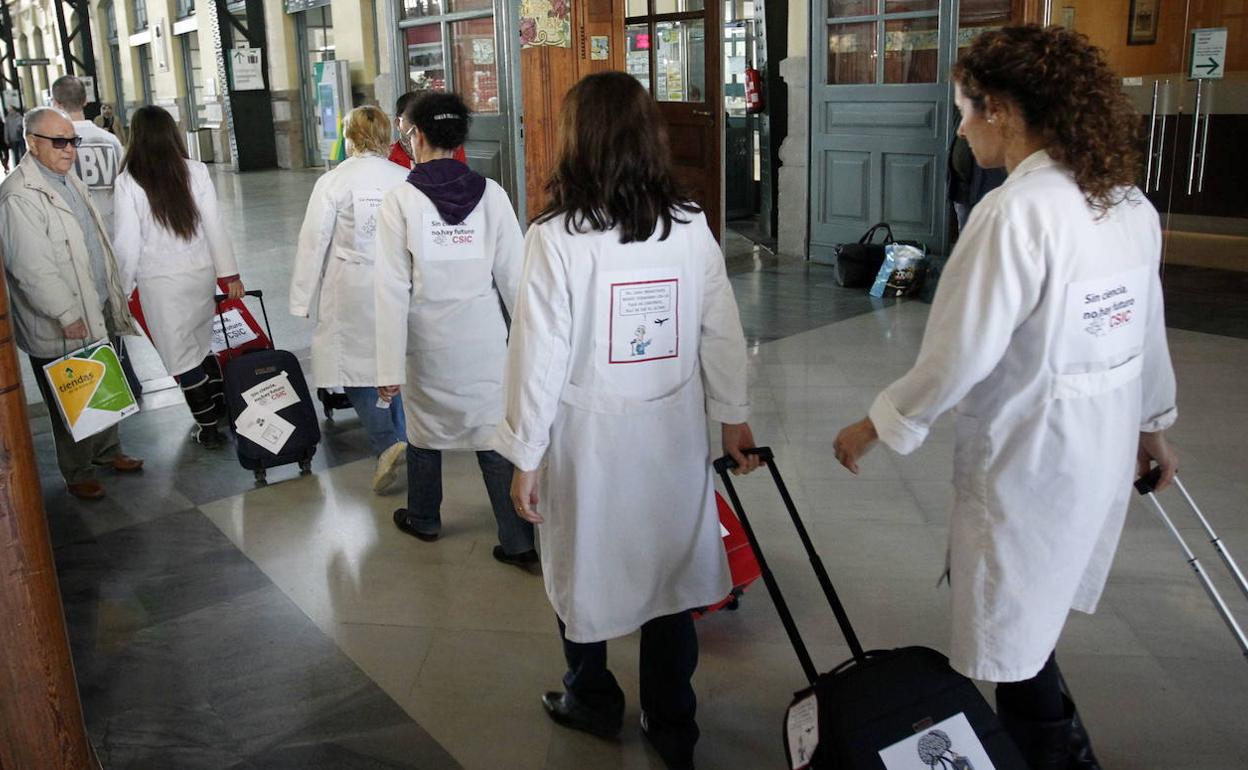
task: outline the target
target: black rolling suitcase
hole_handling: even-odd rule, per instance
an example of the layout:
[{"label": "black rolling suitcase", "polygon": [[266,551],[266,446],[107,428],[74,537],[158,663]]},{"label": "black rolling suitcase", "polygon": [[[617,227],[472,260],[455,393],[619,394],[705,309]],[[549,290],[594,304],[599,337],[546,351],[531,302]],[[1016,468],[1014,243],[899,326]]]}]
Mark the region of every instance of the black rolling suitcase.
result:
[{"label": "black rolling suitcase", "polygon": [[[302,474],[310,473],[311,466],[321,435],[311,395],[297,358],[288,351],[271,348],[248,351],[226,362],[223,368],[223,382],[226,406],[232,430],[236,438],[238,459],[243,468],[253,471],[257,484],[267,484],[267,469],[297,463]],[[289,389],[298,400],[264,415],[274,433],[264,428],[262,439],[274,434],[280,437],[270,446],[262,445],[239,433],[241,419],[250,405],[244,394],[267,383],[280,388],[285,388],[285,381],[289,381]],[[247,296],[259,298],[269,340],[273,339],[261,291],[247,291]],[[224,329],[224,317],[218,316]],[[229,336],[225,335],[228,347]]]},{"label": "black rolling suitcase", "polygon": [[813,545],[776,466],[771,449],[749,450],[765,460],[832,610],[854,657],[823,675],[817,671],[755,536],[729,475],[734,462],[725,456],[714,463],[758,560],[762,575],[810,686],[796,693],[785,716],[784,741],[788,768],[852,770],[1028,770],[1025,761],[972,681],[952,670],[945,656],[929,648],[907,647],[884,651],[864,651]]}]

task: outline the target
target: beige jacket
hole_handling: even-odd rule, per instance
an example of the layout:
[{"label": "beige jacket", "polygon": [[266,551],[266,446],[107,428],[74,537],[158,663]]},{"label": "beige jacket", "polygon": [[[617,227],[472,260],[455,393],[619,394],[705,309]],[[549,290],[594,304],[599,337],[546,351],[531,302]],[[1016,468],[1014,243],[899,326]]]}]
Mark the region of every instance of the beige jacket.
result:
[{"label": "beige jacket", "polygon": [[65,200],[49,185],[33,155],[28,153],[0,186],[0,246],[9,287],[16,341],[20,349],[37,358],[56,358],[83,342],[65,340],[61,329],[81,318],[88,324],[92,342],[110,335],[135,333],[110,241],[85,186],[72,173],[66,176],[87,201],[106,252],[108,302],[101,308],[91,274],[90,258],[82,230]]}]

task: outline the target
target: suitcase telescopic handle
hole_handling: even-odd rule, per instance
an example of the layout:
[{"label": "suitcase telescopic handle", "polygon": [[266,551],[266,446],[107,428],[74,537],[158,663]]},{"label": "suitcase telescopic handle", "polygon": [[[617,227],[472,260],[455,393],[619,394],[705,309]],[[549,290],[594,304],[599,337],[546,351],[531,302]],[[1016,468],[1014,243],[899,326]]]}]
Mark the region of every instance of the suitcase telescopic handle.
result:
[{"label": "suitcase telescopic handle", "polygon": [[[264,302],[262,290],[249,290],[244,293],[245,298],[246,296],[254,297],[260,300],[260,305],[268,337],[271,345],[275,345],[270,323],[267,314],[267,310]],[[218,315],[223,335],[227,348],[232,350],[225,324],[224,318],[224,314],[219,311]],[[225,294],[217,293],[215,296],[215,300],[218,305],[229,297]]]},{"label": "suitcase telescopic handle", "polygon": [[[1239,645],[1244,655],[1248,658],[1248,637],[1238,623],[1209,576],[1157,498],[1155,491],[1163,472],[1158,466],[1134,483],[1137,492],[1149,500],[1158,516],[1179,545],[1189,566],[1197,576],[1207,594]],[[1195,503],[1176,476],[1176,485],[1212,538],[1212,542],[1243,591],[1248,595],[1248,589],[1245,585],[1243,575]]]},{"label": "suitcase telescopic handle", "polygon": [[[756,455],[766,464],[815,572],[825,596],[855,660],[863,663],[867,657],[836,591],[805,527],[779,470],[770,447],[759,447],[746,450],[746,454]],[[808,651],[780,589],[769,567],[731,479],[730,471],[737,467],[735,462],[729,455],[714,461],[714,467],[720,476],[733,506],[758,561],[762,577],[809,682],[813,685],[818,675]]]}]

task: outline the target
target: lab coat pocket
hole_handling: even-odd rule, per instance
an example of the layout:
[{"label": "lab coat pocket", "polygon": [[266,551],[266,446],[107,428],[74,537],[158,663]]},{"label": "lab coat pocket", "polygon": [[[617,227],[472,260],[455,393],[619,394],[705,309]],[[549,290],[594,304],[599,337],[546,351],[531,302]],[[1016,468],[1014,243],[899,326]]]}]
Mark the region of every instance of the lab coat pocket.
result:
[{"label": "lab coat pocket", "polygon": [[689,401],[695,396],[700,380],[699,376],[691,376],[669,393],[653,399],[638,399],[618,394],[598,392],[570,383],[566,385],[561,396],[561,401],[568,406],[599,414],[620,415],[635,415],[659,413],[667,411],[685,409]]}]

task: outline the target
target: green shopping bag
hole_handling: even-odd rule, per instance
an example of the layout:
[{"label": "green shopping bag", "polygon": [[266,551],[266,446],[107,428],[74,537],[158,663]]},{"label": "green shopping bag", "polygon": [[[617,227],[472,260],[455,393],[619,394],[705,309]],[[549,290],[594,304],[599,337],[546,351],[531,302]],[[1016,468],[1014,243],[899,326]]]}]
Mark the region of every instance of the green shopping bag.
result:
[{"label": "green shopping bag", "polygon": [[74,440],[81,441],[118,423],[126,417],[139,411],[139,407],[123,372],[119,358],[111,343],[103,341],[66,355],[45,365],[43,374],[50,386],[61,415]]}]

